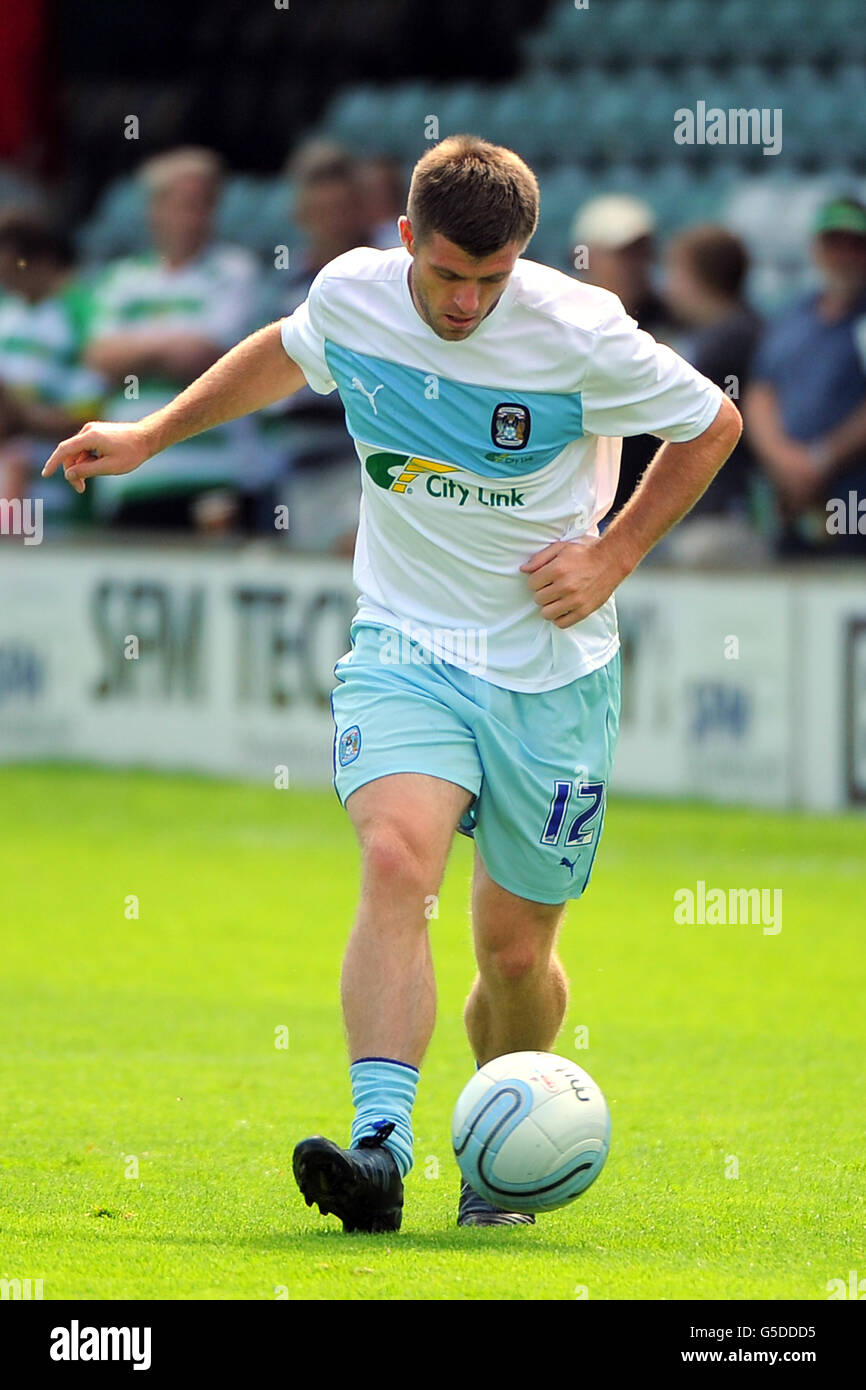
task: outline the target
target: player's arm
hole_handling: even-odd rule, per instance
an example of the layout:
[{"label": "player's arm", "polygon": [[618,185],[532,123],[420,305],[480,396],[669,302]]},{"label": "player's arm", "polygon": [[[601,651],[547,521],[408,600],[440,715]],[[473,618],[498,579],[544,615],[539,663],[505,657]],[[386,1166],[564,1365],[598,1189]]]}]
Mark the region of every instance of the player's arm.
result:
[{"label": "player's arm", "polygon": [[611,523],[602,537],[603,553],[622,573],[622,579],[631,572],[666,532],[687,514],[702,495],[733,450],[741,435],[743,424],[739,410],[727,396],[723,396],[718,413],[710,426],[693,440],[681,443],[666,442],[656,454],[631,497]]},{"label": "player's arm", "polygon": [[301,367],[287,356],[281,340],[281,325],[278,321],[256,332],[231,349],[166,406],[133,424],[89,423],[55,449],[41,472],[48,477],[62,466],[66,477],[79,493],[84,491],[86,477],[129,473],[161,451],[213,427],[255,411],[295,393],[307,383]]},{"label": "player's arm", "polygon": [[723,396],[715,420],[699,435],[688,442],[663,444],[644,474],[634,493],[601,537],[553,543],[522,566],[543,616],[562,628],[571,626],[599,608],[665,533],[692,508],[734,448],[743,428],[740,413],[729,398]]}]

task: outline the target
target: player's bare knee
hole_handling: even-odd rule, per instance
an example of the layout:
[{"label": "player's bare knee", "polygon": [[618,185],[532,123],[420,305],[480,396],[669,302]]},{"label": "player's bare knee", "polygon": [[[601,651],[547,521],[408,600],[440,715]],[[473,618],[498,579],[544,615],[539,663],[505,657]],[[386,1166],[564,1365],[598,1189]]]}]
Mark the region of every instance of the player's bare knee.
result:
[{"label": "player's bare knee", "polygon": [[421,897],[438,892],[439,873],[429,856],[420,851],[397,829],[376,829],[365,837],[362,847],[363,877],[366,888],[398,893]]},{"label": "player's bare knee", "polygon": [[531,977],[545,974],[550,956],[548,950],[540,944],[518,940],[491,947],[478,953],[479,970],[484,981],[496,985],[513,985],[527,982]]}]

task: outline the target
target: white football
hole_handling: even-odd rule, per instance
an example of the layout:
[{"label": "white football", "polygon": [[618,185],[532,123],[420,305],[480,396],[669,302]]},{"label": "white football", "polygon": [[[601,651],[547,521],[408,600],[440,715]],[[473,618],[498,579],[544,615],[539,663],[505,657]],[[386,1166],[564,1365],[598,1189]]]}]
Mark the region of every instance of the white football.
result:
[{"label": "white football", "polygon": [[587,1072],[566,1058],[539,1051],[525,1051],[500,1056],[481,1067],[466,1085],[456,1104],[452,1124],[452,1141],[460,1172],[473,1189],[498,1208],[526,1213],[540,1213],[566,1206],[589,1187],[602,1169],[610,1146],[610,1116],[604,1094]]}]

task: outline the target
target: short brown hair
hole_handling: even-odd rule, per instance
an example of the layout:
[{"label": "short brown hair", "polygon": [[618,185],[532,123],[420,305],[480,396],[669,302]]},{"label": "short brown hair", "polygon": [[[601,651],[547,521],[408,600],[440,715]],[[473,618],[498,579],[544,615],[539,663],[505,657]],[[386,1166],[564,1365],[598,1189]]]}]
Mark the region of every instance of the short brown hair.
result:
[{"label": "short brown hair", "polygon": [[730,298],[740,298],[749,265],[748,253],[741,239],[725,228],[710,223],[687,229],[672,238],[669,251],[686,259],[696,277],[707,289]]},{"label": "short brown hair", "polygon": [[534,173],[515,152],[472,135],[453,135],[442,140],[420,159],[412,172],[407,211],[417,241],[437,231],[476,260],[488,256],[514,241],[523,248],[537,228],[540,190]]}]

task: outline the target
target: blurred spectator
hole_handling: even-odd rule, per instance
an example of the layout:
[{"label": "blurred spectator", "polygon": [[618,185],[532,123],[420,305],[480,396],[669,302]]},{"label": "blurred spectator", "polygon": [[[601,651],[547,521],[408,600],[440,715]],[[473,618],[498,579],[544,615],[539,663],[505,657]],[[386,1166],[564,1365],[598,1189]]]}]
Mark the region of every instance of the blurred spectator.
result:
[{"label": "blurred spectator", "polygon": [[[639,326],[661,341],[668,341],[673,330],[670,314],[664,301],[653,287],[652,274],[656,250],[655,243],[656,221],[651,209],[641,200],[626,194],[607,194],[593,198],[578,210],[572,226],[572,258],[582,249],[586,255],[585,280],[617,295]],[[655,436],[643,435],[623,439],[619,481],[614,501],[608,515],[609,520],[628,499],[661,443]]]},{"label": "blurred spectator", "polygon": [[74,492],[61,477],[41,479],[41,467],[58,442],[99,413],[105,382],[80,362],[89,305],[88,292],[74,275],[71,242],[36,214],[13,212],[0,219],[0,483],[0,496],[41,499],[44,528],[54,530],[87,517],[89,498]]},{"label": "blurred spectator", "polygon": [[778,551],[785,557],[866,553],[866,536],[857,532],[858,515],[851,517],[845,534],[830,534],[827,527],[829,499],[841,499],[848,511],[850,492],[860,501],[866,496],[866,207],[853,198],[837,198],[823,205],[816,220],[812,250],[822,287],[773,322],[757,351],[745,405],[745,419],[751,445],[778,489],[783,523]]},{"label": "blurred spectator", "polygon": [[371,229],[372,245],[384,249],[398,247],[401,243],[396,220],[406,212],[407,185],[402,166],[397,158],[387,155],[380,155],[362,160],[358,169],[358,177],[365,201],[366,219]]},{"label": "blurred spectator", "polygon": [[[262,324],[264,308],[259,268],[252,254],[242,248],[213,244],[213,224],[221,187],[222,170],[218,156],[207,150],[188,146],[150,159],[140,171],[149,196],[149,224],[155,250],[143,256],[123,258],[109,266],[95,289],[95,309],[86,357],[89,364],[109,378],[113,389],[105,409],[106,419],[134,421],[164,405],[246,334]],[[126,476],[95,479],[95,509],[117,526],[154,528],[253,529],[265,521],[255,510],[267,507],[267,489],[279,462],[263,448],[257,421],[247,417],[205,432],[154,457],[146,468]]]},{"label": "blurred spectator", "polygon": [[594,198],[580,208],[574,220],[572,238],[573,248],[585,247],[587,252],[586,280],[614,293],[621,299],[626,310],[640,325],[655,337],[662,337],[670,326],[670,315],[665,303],[652,285],[652,273],[656,252],[655,240],[656,224],[651,208],[640,199],[625,194],[610,194]]},{"label": "blurred spectator", "polygon": [[357,246],[373,244],[371,228],[367,218],[366,199],[354,158],[342,147],[334,143],[315,140],[301,147],[288,167],[295,185],[294,221],[304,236],[304,249],[289,276],[289,295],[297,294],[297,300],[289,303],[292,310],[305,297],[308,287],[319,270],[337,256]]},{"label": "blurred spectator", "polygon": [[[359,462],[346,427],[344,409],[337,393],[325,397],[305,387],[286,402],[272,429],[281,430],[287,455],[288,473],[282,493],[289,510],[289,542],[298,548],[352,555],[357,527],[361,490]],[[288,273],[282,293],[279,313],[288,315],[303,302],[317,273],[334,258],[359,245],[373,244],[355,162],[349,153],[338,145],[316,139],[301,148],[289,166],[295,185],[295,220],[305,237],[304,251]]]},{"label": "blurred spectator", "polygon": [[[704,225],[691,228],[674,237],[667,247],[665,295],[674,317],[686,328],[675,344],[678,352],[738,402],[746,389],[751,363],[761,331],[761,322],[743,297],[749,257],[741,240],[723,227]],[[741,439],[719,474],[686,518],[668,537],[664,558],[686,563],[761,562],[769,557],[769,541],[760,531],[761,507],[760,474],[745,438]]]}]

